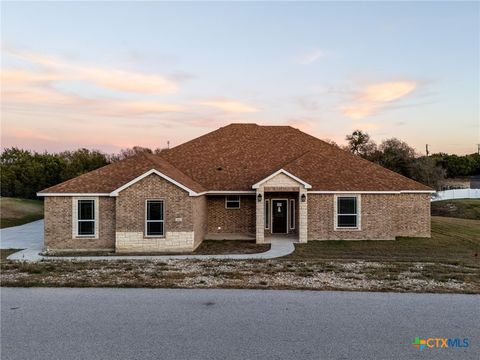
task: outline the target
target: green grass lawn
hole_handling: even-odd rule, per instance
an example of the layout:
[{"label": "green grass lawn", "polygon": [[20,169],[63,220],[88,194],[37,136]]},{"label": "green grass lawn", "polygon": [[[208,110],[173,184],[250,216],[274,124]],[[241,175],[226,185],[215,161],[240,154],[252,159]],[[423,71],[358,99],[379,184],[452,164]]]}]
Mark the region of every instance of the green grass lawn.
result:
[{"label": "green grass lawn", "polygon": [[404,237],[389,241],[372,240],[368,241],[311,241],[305,244],[297,244],[295,252],[288,257],[289,259],[306,260],[322,260],[326,259],[345,260],[362,260],[377,261],[442,262],[447,263],[480,266],[480,220],[475,220],[439,217],[432,217],[432,225],[431,238],[414,238]]},{"label": "green grass lawn", "polygon": [[480,220],[480,199],[461,199],[457,200],[448,200],[432,202],[431,205],[431,211],[433,216],[442,216],[459,218]]},{"label": "green grass lawn", "polygon": [[21,225],[30,222],[44,218],[43,217],[43,202],[39,200],[35,200],[1,197],[0,200],[0,228],[3,228]]},{"label": "green grass lawn", "polygon": [[0,262],[1,286],[108,287],[242,288],[333,290],[459,293],[480,293],[480,220],[474,220],[434,217],[432,221],[432,238],[401,238],[397,240],[377,241],[312,241],[306,244],[298,244],[294,253],[289,256],[270,260],[193,260],[157,261],[88,261],[84,262],[64,261],[43,261],[36,263],[5,261]]}]

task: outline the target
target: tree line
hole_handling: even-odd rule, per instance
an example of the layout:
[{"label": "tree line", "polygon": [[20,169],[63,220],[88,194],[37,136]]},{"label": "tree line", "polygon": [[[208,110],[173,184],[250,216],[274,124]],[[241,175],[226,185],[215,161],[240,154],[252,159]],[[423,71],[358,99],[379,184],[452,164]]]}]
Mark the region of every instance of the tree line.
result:
[{"label": "tree line", "polygon": [[480,174],[480,154],[475,153],[462,156],[453,154],[439,153],[435,153],[429,156],[417,154],[414,148],[408,145],[407,143],[396,138],[392,138],[384,140],[378,145],[370,138],[369,134],[360,130],[355,130],[353,133],[346,136],[347,144],[343,149],[405,176],[425,184],[434,188],[438,188],[438,183],[446,177],[450,178],[475,175]]},{"label": "tree line", "polygon": [[[38,191],[57,184],[106,165],[140,153],[159,153],[163,150],[159,148],[153,150],[148,148],[136,146],[132,148],[122,149],[118,154],[106,154],[97,150],[82,149],[57,153],[37,152],[14,147],[3,149],[0,158],[0,168],[1,196],[27,198],[34,199]],[[436,188],[439,181],[445,177],[467,176],[476,174],[480,174],[480,154],[475,154],[462,156],[439,153],[427,157],[416,154],[415,150],[406,143],[396,138],[384,140],[378,145],[372,140],[368,134],[360,130],[355,130],[352,134],[346,135],[347,145],[341,148],[410,178]],[[334,145],[340,147],[336,143],[329,141]]]},{"label": "tree line", "polygon": [[122,149],[118,154],[106,154],[97,150],[91,150],[83,148],[73,151],[66,151],[58,153],[40,153],[33,151],[21,149],[15,147],[3,149],[0,158],[0,166],[1,196],[35,199],[37,192],[44,189],[109,164],[143,152],[152,153],[159,153],[162,149],[152,149],[136,146],[132,148]]}]

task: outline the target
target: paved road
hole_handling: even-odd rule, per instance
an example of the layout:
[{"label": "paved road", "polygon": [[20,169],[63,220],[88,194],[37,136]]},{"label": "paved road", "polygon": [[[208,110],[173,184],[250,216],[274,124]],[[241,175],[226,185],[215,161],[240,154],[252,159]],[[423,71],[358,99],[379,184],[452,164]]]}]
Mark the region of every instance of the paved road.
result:
[{"label": "paved road", "polygon": [[[3,288],[1,292],[1,320],[2,360],[13,359],[203,359],[440,359],[478,359],[480,334],[479,325],[480,297],[471,295],[449,295],[331,292],[238,290],[112,289],[21,289]],[[469,337],[471,344],[468,349],[428,349],[420,351],[410,345],[415,336],[426,337]]]}]

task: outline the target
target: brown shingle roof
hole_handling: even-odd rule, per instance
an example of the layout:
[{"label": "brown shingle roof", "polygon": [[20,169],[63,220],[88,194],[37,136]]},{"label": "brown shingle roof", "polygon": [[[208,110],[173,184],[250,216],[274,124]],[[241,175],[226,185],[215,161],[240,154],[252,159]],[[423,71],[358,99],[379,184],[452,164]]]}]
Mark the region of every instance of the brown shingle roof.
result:
[{"label": "brown shingle roof", "polygon": [[156,155],[148,154],[140,154],[108,165],[93,171],[84,174],[54,186],[41,191],[40,194],[45,193],[109,193],[115,190],[134,179],[150,170],[154,169],[162,173],[194,191],[199,192],[205,191],[205,188],[173,166],[167,161]]},{"label": "brown shingle roof", "polygon": [[210,190],[251,190],[252,185],[282,168],[312,185],[312,190],[339,191],[387,191],[410,190],[432,190],[426,186],[368,161],[348,153],[338,148],[289,126],[259,126],[255,124],[232,124],[171,149],[160,155]]},{"label": "brown shingle roof", "polygon": [[336,191],[388,191],[411,190],[432,190],[426,186],[375,164],[350,154],[327,143],[289,126],[259,126],[255,124],[231,124],[156,155],[141,155],[109,165],[42,191],[42,193],[105,193],[116,189],[153,168],[174,179],[183,185],[197,192],[208,190],[251,190],[254,184],[282,168],[313,186],[311,190]]}]

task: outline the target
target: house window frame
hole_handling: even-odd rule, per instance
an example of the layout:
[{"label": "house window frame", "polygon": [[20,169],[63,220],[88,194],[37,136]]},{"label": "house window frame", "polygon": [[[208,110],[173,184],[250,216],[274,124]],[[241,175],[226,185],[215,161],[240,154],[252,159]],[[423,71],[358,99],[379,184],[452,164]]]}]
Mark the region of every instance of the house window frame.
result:
[{"label": "house window frame", "polygon": [[[149,238],[165,238],[166,231],[165,220],[166,216],[165,203],[164,199],[152,198],[150,198],[145,200],[145,210],[144,219],[145,217],[144,226],[144,237]],[[162,202],[162,220],[148,220],[148,203],[153,201]],[[149,235],[148,232],[148,223],[150,222],[159,222],[163,223],[163,230],[161,235]]]},{"label": "house window frame", "polygon": [[[342,194],[340,195],[334,195],[334,231],[361,231],[361,194]],[[356,214],[338,214],[338,202],[340,198],[356,198]],[[356,226],[354,227],[338,226],[338,219],[339,215],[351,215],[349,216],[356,215]]]},{"label": "house window frame", "polygon": [[[291,230],[295,230],[296,226],[296,217],[295,219],[296,213],[296,206],[295,199],[290,199],[289,202],[289,229]],[[293,203],[293,207],[292,205]]]},{"label": "house window frame", "polygon": [[271,216],[270,201],[271,200],[267,199],[265,201],[264,213],[265,219],[265,229],[268,230],[270,229],[270,220]]},{"label": "house window frame", "polygon": [[[240,195],[225,195],[225,208],[231,210],[237,210],[241,208],[241,199]],[[238,202],[238,206],[239,207],[229,207],[229,203],[236,203]],[[228,200],[228,197],[238,197],[238,200],[232,200]]]},{"label": "house window frame", "polygon": [[[73,198],[73,202],[74,220],[75,220],[73,236],[75,238],[98,239],[99,215],[99,204],[98,197],[80,197],[78,198]],[[93,219],[80,219],[80,214],[79,207],[81,201],[93,201]],[[93,222],[93,230],[94,230],[93,234],[79,234],[79,222],[86,222]]]}]

